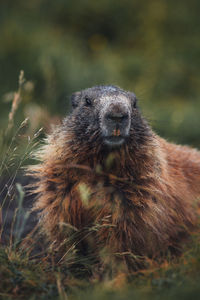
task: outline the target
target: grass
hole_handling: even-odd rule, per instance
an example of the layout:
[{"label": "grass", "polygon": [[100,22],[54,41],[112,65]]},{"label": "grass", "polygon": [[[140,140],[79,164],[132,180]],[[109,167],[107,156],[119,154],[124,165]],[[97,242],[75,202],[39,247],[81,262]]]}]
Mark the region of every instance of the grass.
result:
[{"label": "grass", "polygon": [[[34,226],[29,234],[24,235],[24,229],[30,221],[30,211],[24,206],[25,192],[22,186],[18,181],[22,169],[37,143],[40,130],[31,136],[27,133],[28,120],[26,119],[16,128],[14,122],[15,114],[21,102],[25,82],[23,73],[20,73],[19,90],[15,93],[6,128],[1,132],[1,156],[0,173],[1,177],[0,200],[0,235],[1,239],[0,246],[0,299],[58,299],[62,300],[71,299],[136,299],[197,299],[200,293],[200,240],[199,231],[192,235],[190,243],[186,245],[182,257],[175,259],[168,257],[160,264],[154,261],[148,260],[148,268],[128,275],[123,273],[119,267],[117,273],[113,276],[110,268],[102,274],[96,273],[90,259],[81,257],[72,246],[62,259],[56,260],[51,248],[46,249],[38,231],[37,225]],[[11,221],[7,222],[9,209],[14,205]],[[9,222],[10,229],[6,228]]]},{"label": "grass", "polygon": [[200,242],[198,236],[193,236],[193,240],[190,249],[186,250],[182,257],[176,261],[167,260],[160,265],[152,264],[149,268],[132,274],[127,277],[122,273],[112,279],[107,273],[101,280],[95,276],[89,277],[90,267],[83,264],[81,270],[80,265],[76,265],[76,259],[72,265],[66,259],[62,264],[58,265],[52,261],[50,252],[47,257],[33,258],[20,245],[16,247],[0,246],[0,273],[1,277],[0,288],[0,293],[1,299],[25,298],[32,299],[124,299],[176,299],[180,297],[183,299],[188,299],[192,297],[198,298],[200,290],[199,281],[200,283]]}]

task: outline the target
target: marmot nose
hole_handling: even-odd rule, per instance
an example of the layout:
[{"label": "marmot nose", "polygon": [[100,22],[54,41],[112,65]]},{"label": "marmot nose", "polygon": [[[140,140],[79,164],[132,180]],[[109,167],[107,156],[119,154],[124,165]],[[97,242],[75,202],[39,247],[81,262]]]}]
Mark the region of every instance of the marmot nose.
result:
[{"label": "marmot nose", "polygon": [[116,113],[118,112],[111,112],[106,115],[106,119],[115,123],[121,123],[127,119],[128,119],[128,114],[126,113],[120,112]]}]

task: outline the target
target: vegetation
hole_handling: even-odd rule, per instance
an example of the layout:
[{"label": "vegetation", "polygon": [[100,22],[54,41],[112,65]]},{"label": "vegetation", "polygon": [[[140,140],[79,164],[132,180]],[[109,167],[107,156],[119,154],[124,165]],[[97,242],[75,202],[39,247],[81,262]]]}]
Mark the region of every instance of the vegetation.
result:
[{"label": "vegetation", "polygon": [[[200,3],[196,0],[176,2],[155,0],[147,1],[136,0],[132,1],[124,0],[97,1],[85,0],[76,2],[60,0],[56,2],[43,0],[31,1],[18,1],[2,0],[0,12],[0,33],[1,37],[0,58],[1,71],[0,90],[0,178],[0,299],[125,299],[184,299],[197,298],[200,292],[200,243],[199,232],[194,233],[190,243],[186,245],[182,257],[175,259],[169,257],[161,263],[149,260],[147,268],[126,276],[119,266],[115,275],[109,269],[101,275],[96,271],[90,261],[79,256],[73,246],[61,262],[57,261],[50,249],[44,249],[34,216],[30,214],[32,199],[28,197],[23,187],[28,182],[23,173],[24,166],[30,162],[32,150],[37,146],[44,134],[41,127],[45,127],[45,131],[49,131],[49,123],[54,123],[69,111],[69,95],[74,91],[97,84],[116,84],[125,89],[133,90],[137,94],[145,114],[159,134],[176,142],[185,143],[200,147],[199,133],[200,123],[199,113],[200,105],[199,96],[200,88],[199,79],[200,71],[198,67],[200,44],[198,31]],[[25,80],[23,71],[20,74],[18,87],[15,80],[21,69],[25,70],[26,77],[34,81]]]}]

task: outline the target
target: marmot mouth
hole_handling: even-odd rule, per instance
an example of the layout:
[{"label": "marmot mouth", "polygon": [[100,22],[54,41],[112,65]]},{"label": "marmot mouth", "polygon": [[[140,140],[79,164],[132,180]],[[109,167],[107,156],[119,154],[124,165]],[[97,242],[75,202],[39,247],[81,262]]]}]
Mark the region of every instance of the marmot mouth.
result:
[{"label": "marmot mouth", "polygon": [[125,138],[122,136],[106,136],[108,137],[104,137],[104,143],[109,146],[113,147],[122,145],[125,141]]}]

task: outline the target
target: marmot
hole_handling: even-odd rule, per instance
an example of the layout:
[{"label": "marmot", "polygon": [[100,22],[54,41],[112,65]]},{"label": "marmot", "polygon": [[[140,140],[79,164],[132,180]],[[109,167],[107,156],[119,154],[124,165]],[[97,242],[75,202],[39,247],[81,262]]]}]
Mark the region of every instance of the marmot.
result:
[{"label": "marmot", "polygon": [[[30,167],[31,173],[37,180],[33,192],[38,194],[34,209],[40,211],[40,225],[50,241],[57,245],[62,244],[64,240],[69,238],[69,227],[84,232],[85,228],[94,236],[96,249],[89,249],[91,252],[105,248],[114,256],[122,256],[129,269],[135,268],[135,257],[159,257],[169,249],[175,252],[179,251],[184,240],[196,225],[197,220],[195,203],[200,195],[200,152],[194,149],[169,143],[155,134],[142,116],[137,103],[137,99],[134,93],[125,91],[115,86],[97,86],[74,93],[71,98],[72,104],[72,113],[64,119],[61,125],[57,126],[47,138],[45,145],[37,153],[37,157],[42,162],[38,165]],[[84,234],[80,237],[80,244],[85,241],[83,248],[87,249],[87,239]]]}]

